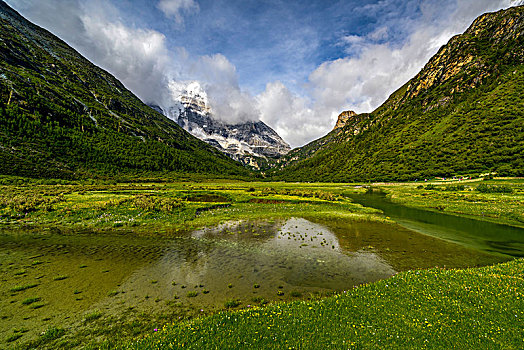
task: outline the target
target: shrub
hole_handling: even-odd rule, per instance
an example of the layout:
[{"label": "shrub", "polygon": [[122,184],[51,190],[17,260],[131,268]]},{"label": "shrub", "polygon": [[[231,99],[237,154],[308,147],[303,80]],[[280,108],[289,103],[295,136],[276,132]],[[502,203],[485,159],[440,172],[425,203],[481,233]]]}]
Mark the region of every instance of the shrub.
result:
[{"label": "shrub", "polygon": [[465,189],[465,185],[461,184],[456,184],[458,185],[449,185],[445,187],[445,190],[448,191],[464,191]]},{"label": "shrub", "polygon": [[494,185],[488,185],[484,183],[483,183],[479,185],[478,185],[476,189],[478,192],[485,193],[512,193],[514,189],[510,186],[506,185],[498,185],[500,186]]},{"label": "shrub", "polygon": [[224,303],[225,308],[230,309],[230,308],[234,308],[240,305],[242,303],[238,300],[236,299],[232,299],[227,301]]},{"label": "shrub", "polygon": [[61,328],[51,327],[46,330],[46,331],[42,333],[42,339],[45,340],[53,340],[58,338],[65,334],[65,330]]},{"label": "shrub", "polygon": [[100,318],[102,315],[102,313],[100,311],[96,310],[86,315],[84,319],[84,322],[90,322]]}]

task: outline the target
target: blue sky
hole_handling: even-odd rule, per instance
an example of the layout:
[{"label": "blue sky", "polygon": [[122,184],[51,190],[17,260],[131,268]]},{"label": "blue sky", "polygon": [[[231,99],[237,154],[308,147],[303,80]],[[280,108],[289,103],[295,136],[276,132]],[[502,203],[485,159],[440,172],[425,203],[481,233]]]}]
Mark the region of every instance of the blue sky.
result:
[{"label": "blue sky", "polygon": [[349,35],[362,36],[372,32],[379,26],[387,24],[390,29],[382,41],[388,41],[391,45],[405,41],[408,24],[420,16],[419,1],[405,1],[397,0],[378,6],[376,1],[315,1],[299,2],[275,0],[271,1],[206,0],[196,1],[198,8],[187,11],[181,10],[183,16],[182,23],[163,15],[162,11],[147,0],[113,2],[128,25],[145,28],[151,28],[165,34],[170,47],[183,47],[195,56],[221,53],[236,67],[240,84],[256,94],[263,91],[268,81],[279,80],[299,90],[309,73],[322,63],[348,56],[342,37]]},{"label": "blue sky", "polygon": [[348,109],[367,113],[380,105],[394,91],[416,74],[434,53],[454,35],[463,32],[477,16],[483,13],[521,4],[522,0],[350,0],[343,1],[225,0],[6,0],[9,4],[29,19],[59,36],[96,64],[110,71],[143,100],[167,107],[172,103],[172,86],[198,80],[205,89],[217,117],[231,123],[246,120],[262,120],[272,127],[293,146],[300,146],[331,131],[339,113]]}]

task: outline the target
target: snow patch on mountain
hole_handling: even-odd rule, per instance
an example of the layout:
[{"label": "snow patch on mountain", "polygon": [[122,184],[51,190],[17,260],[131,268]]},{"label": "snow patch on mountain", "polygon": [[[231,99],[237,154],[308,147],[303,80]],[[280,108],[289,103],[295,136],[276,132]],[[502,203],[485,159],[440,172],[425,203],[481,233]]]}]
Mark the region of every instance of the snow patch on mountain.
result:
[{"label": "snow patch on mountain", "polygon": [[161,107],[157,105],[151,105],[151,107],[175,121],[188,132],[211,145],[235,159],[247,165],[256,166],[256,161],[254,157],[264,158],[269,157],[280,157],[290,151],[290,146],[271,128],[261,121],[249,121],[241,123],[229,124],[215,118],[212,107],[210,105],[207,93],[198,82],[183,83],[172,81],[169,85],[170,105],[166,107]]}]

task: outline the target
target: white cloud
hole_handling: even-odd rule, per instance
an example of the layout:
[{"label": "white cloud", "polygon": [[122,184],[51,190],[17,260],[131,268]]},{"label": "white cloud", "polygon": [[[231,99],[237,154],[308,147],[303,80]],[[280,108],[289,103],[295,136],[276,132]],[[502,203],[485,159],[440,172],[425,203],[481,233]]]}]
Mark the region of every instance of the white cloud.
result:
[{"label": "white cloud", "polygon": [[166,39],[164,35],[154,30],[138,29],[130,28],[119,22],[111,22],[103,16],[93,16],[91,11],[90,15],[84,14],[80,17],[85,29],[85,38],[91,48],[86,53],[88,57],[117,76],[124,84],[144,101],[153,101],[157,99],[159,94],[165,87],[166,82],[171,74],[172,64],[169,51],[166,46]]},{"label": "white cloud", "polygon": [[199,11],[199,7],[198,3],[193,0],[160,0],[157,5],[157,6],[165,15],[169,17],[173,17],[178,24],[183,23],[183,18],[182,13],[191,13]]},{"label": "white cloud", "polygon": [[276,132],[293,147],[299,146],[304,144],[305,140],[312,140],[311,135],[323,135],[333,128],[334,124],[330,122],[326,123],[318,119],[318,115],[327,116],[331,115],[331,119],[336,118],[338,111],[319,110],[319,106],[311,106],[311,102],[309,98],[301,97],[294,94],[280,81],[267,84],[265,91],[260,94],[256,97],[261,115],[261,120],[274,128]]}]

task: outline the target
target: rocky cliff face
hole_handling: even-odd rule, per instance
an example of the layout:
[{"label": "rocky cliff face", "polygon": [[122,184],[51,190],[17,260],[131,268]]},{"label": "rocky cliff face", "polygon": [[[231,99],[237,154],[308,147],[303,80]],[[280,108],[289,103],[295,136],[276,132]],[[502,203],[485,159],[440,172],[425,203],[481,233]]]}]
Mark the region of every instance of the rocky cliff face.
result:
[{"label": "rocky cliff face", "polygon": [[[517,15],[509,15],[518,12],[522,12],[523,7],[521,5],[520,10],[516,8],[494,14],[486,14],[477,18],[465,33],[454,37],[433,56],[420,73],[409,82],[405,93],[400,102],[406,102],[424,93],[433,88],[449,83],[447,92],[437,101],[427,99],[423,102],[425,107],[429,109],[447,104],[455,94],[478,87],[488,78],[499,71],[500,67],[508,63],[524,63],[523,49],[517,45],[515,50],[504,50],[501,46],[509,45],[514,46],[522,41],[523,36],[522,29],[524,25],[524,17]],[[496,63],[492,60],[494,56],[484,54],[494,48],[493,54],[497,55]]]},{"label": "rocky cliff face", "polygon": [[357,113],[353,111],[343,111],[338,117],[334,130],[339,129],[345,126],[348,121],[351,117],[357,116]]},{"label": "rocky cliff face", "polygon": [[188,132],[218,149],[232,158],[252,167],[259,168],[257,158],[280,157],[290,151],[290,146],[271,128],[261,121],[250,121],[242,123],[230,124],[218,120],[214,117],[209,105],[206,94],[197,83],[193,82],[181,91],[180,95],[176,97],[178,103],[164,110],[157,106],[150,106],[175,121]]}]

